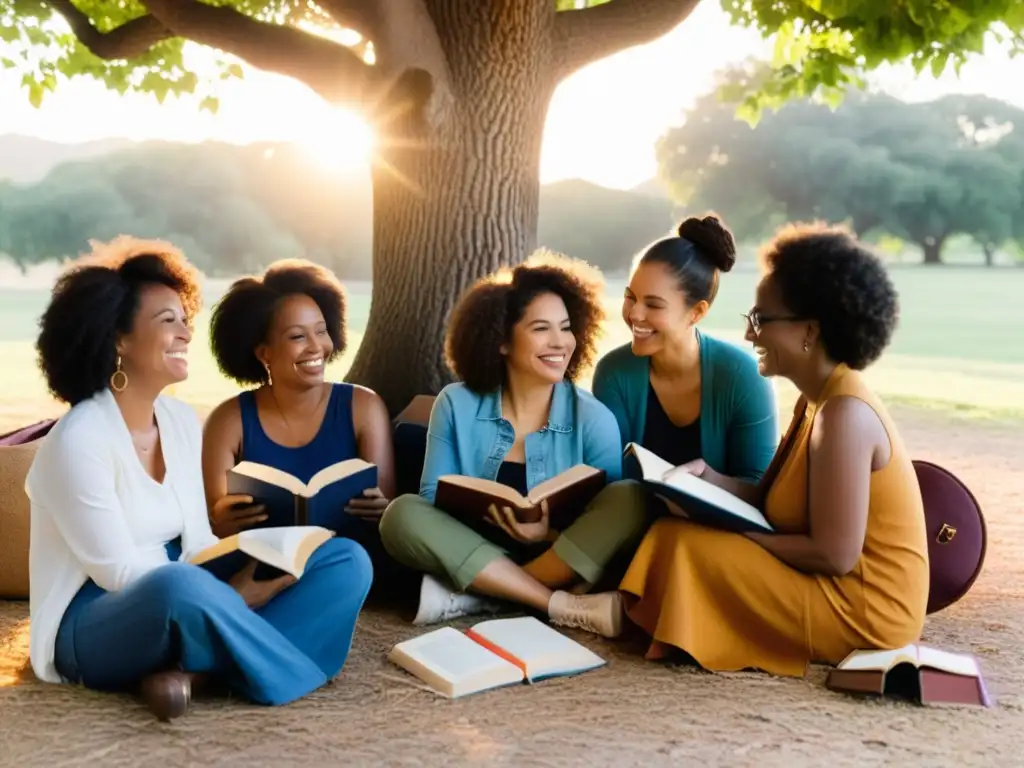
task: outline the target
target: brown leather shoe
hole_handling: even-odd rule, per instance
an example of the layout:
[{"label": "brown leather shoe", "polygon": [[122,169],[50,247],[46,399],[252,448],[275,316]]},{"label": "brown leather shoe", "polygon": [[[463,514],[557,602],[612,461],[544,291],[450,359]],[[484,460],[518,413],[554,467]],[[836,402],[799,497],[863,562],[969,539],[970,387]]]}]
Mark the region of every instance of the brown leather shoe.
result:
[{"label": "brown leather shoe", "polygon": [[187,712],[191,700],[192,690],[192,676],[182,671],[167,671],[149,675],[142,680],[140,692],[143,699],[152,713],[159,719],[166,722],[183,715]]}]

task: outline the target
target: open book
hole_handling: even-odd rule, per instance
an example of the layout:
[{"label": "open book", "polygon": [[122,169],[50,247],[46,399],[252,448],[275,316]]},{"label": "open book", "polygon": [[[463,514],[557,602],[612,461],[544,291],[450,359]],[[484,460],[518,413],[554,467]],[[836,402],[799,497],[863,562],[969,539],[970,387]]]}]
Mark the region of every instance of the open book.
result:
[{"label": "open book", "polygon": [[255,503],[265,504],[268,518],[262,525],[266,527],[317,525],[336,531],[340,529],[345,514],[344,509],[350,500],[377,485],[377,467],[357,457],[333,464],[317,472],[308,483],[304,483],[294,476],[277,468],[248,461],[241,462],[228,472],[227,493],[252,496]]},{"label": "open book", "polygon": [[916,700],[923,704],[968,704],[991,706],[991,702],[977,662],[971,655],[947,652],[924,646],[911,644],[895,650],[879,651],[853,651],[835,668],[829,671],[826,683],[828,689],[853,693],[889,694],[902,698]]},{"label": "open book", "polygon": [[251,558],[268,567],[258,567],[254,578],[261,579],[270,578],[286,573],[301,579],[308,560],[317,549],[334,535],[332,531],[318,526],[286,527],[249,529],[223,539],[191,556],[188,562],[207,568],[220,578],[225,580],[244,568]]},{"label": "open book", "polygon": [[552,677],[573,675],[603,666],[606,662],[588,649],[532,617],[488,620],[475,625],[465,633],[451,627],[445,627],[397,644],[388,655],[389,660],[422,680],[441,695],[452,698],[525,681],[534,682]]},{"label": "open book", "polygon": [[540,503],[546,500],[548,504],[550,526],[557,531],[573,521],[596,494],[605,487],[607,473],[581,463],[537,485],[525,497],[510,487],[496,481],[461,475],[443,475],[439,477],[435,497],[435,506],[451,515],[470,521],[482,520],[491,504],[511,507],[519,521],[524,523],[537,522],[541,517]]},{"label": "open book", "polygon": [[731,493],[693,475],[681,473],[667,481],[663,479],[666,473],[674,468],[672,464],[636,443],[630,442],[624,450],[624,473],[628,477],[639,481],[658,497],[664,500],[672,513],[711,527],[740,532],[752,531],[770,533],[775,531],[759,510]]}]

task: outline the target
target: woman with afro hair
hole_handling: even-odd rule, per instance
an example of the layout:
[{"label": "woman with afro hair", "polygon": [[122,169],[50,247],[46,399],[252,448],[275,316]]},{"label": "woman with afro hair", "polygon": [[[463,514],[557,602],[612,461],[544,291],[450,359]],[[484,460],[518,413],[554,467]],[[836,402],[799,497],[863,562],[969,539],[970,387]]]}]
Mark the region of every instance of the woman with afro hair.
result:
[{"label": "woman with afro hair", "polygon": [[462,297],[451,318],[446,344],[449,363],[460,381],[441,390],[430,415],[425,461],[419,494],[402,495],[387,508],[380,526],[383,544],[395,559],[423,575],[416,624],[428,624],[498,607],[482,595],[525,605],[560,625],[578,627],[610,637],[619,634],[624,619],[618,592],[578,595],[572,587],[596,582],[614,556],[639,541],[645,521],[642,514],[619,513],[622,502],[611,484],[563,531],[552,530],[546,506],[538,523],[520,523],[509,508],[490,508],[488,521],[469,526],[433,505],[439,477],[450,473],[498,481],[523,493],[579,463],[605,471],[608,482],[622,478],[621,447],[616,419],[604,405],[573,382],[592,362],[603,312],[601,275],[582,263],[544,253],[517,267],[478,282]]},{"label": "woman with afro hair", "polygon": [[389,414],[381,398],[368,388],[325,380],[327,365],[346,350],[346,305],[343,287],[328,269],[307,261],[290,259],[274,262],[262,276],[237,279],[214,308],[210,324],[210,343],[220,371],[240,385],[256,385],[218,405],[208,418],[204,432],[203,461],[205,489],[214,532],[223,537],[266,520],[266,511],[251,498],[227,494],[227,472],[241,461],[251,461],[287,472],[305,483],[322,469],[351,458],[360,458],[377,466],[378,486],[351,500],[329,525],[338,535],[357,541],[368,550],[379,575],[385,562],[377,531],[378,520],[394,493],[394,462]]},{"label": "woman with afro hair", "polygon": [[186,712],[194,684],[204,680],[227,685],[255,702],[272,705],[288,703],[320,687],[340,671],[350,649],[356,618],[373,577],[366,553],[350,541],[332,539],[312,554],[300,583],[289,576],[260,581],[253,579],[254,563],[234,574],[189,564],[190,557],[218,541],[211,530],[204,497],[200,459],[202,436],[196,412],[162,392],[188,376],[187,354],[200,301],[199,276],[172,245],[123,237],[109,244],[94,244],[94,252],[60,276],[43,316],[37,345],[40,364],[51,393],[71,406],[46,437],[27,476],[26,488],[31,504],[30,598],[31,627],[30,652],[34,672],[46,682],[75,682],[96,690],[138,689],[154,714],[166,720]]},{"label": "woman with afro hair", "polygon": [[746,338],[756,351],[761,376],[788,379],[800,393],[793,419],[765,475],[759,484],[721,474],[699,459],[675,469],[696,475],[762,509],[775,532],[740,534],[705,528],[680,519],[662,518],[648,530],[620,586],[628,596],[629,616],[654,639],[648,657],[657,658],[676,647],[710,670],[760,669],[774,674],[801,676],[809,662],[838,663],[854,649],[892,649],[917,640],[923,627],[929,586],[928,558],[921,493],[907,448],[880,398],[868,386],[860,373],[880,356],[891,340],[898,318],[898,297],[882,262],[846,231],[814,225],[785,228],[763,252],[764,275],[756,290],[756,303],[746,316]]}]

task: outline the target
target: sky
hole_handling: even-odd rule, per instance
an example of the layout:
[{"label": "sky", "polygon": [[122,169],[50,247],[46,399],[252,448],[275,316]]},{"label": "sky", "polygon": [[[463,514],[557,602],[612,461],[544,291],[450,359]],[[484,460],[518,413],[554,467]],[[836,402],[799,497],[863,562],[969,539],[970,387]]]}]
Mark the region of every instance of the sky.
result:
[{"label": "sky", "polygon": [[[680,121],[694,98],[710,88],[715,71],[735,60],[770,52],[770,45],[752,31],[731,27],[718,2],[705,0],[681,26],[651,44],[626,50],[576,73],[558,88],[549,111],[541,167],[542,182],[579,177],[610,187],[629,188],[655,176],[655,139]],[[304,86],[282,77],[248,69],[246,78],[224,87],[221,108],[216,116],[198,112],[194,99],[158,104],[149,96],[108,93],[98,84],[81,78],[64,84],[37,110],[30,106],[17,77],[0,71],[0,133],[21,133],[60,142],[76,142],[109,137],[195,141],[211,138],[236,142],[260,140],[294,140],[307,148],[311,161],[338,172],[362,173],[367,169],[371,138],[364,124],[355,115],[328,107]],[[950,72],[937,81],[929,75],[918,78],[910,67],[888,67],[874,74],[873,80],[893,94],[909,100],[934,98],[948,92],[982,93],[1024,105],[1024,58],[1013,61],[1000,51],[992,51],[966,65],[959,79]]]}]

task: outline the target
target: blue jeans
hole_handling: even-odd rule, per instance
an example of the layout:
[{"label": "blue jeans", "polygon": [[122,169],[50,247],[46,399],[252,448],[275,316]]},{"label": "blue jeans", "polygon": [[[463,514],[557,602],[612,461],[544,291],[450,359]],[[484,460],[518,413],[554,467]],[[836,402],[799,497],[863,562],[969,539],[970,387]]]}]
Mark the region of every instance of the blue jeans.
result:
[{"label": "blue jeans", "polygon": [[228,683],[231,687],[257,703],[271,705],[287,704],[322,686],[340,671],[350,651],[356,621],[372,582],[372,567],[365,549],[349,539],[331,539],[314,552],[301,579],[258,609],[250,609],[234,588],[199,566],[174,562],[151,571],[118,593],[107,593],[90,580],[82,587],[64,614],[56,639],[55,662],[62,677],[96,690],[122,690],[135,686],[147,674],[177,668],[192,673],[207,673]]}]

